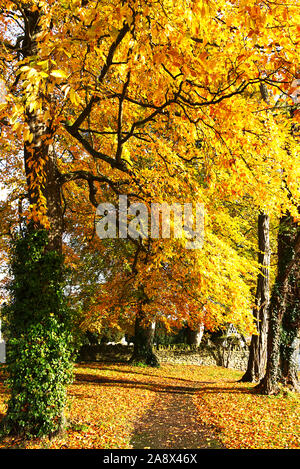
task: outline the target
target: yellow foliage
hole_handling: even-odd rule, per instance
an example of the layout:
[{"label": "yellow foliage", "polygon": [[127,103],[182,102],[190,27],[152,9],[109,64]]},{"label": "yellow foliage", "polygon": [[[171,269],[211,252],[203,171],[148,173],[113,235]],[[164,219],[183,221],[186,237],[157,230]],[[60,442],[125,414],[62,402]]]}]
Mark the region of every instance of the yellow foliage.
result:
[{"label": "yellow foliage", "polygon": [[[226,0],[165,0],[158,2],[135,0],[126,3],[115,0],[82,2],[75,0],[27,1],[27,12],[38,15],[34,51],[20,51],[6,43],[15,26],[13,14],[17,11],[23,17],[18,2],[0,0],[1,21],[0,78],[7,83],[7,105],[0,111],[10,122],[1,133],[0,140],[7,169],[3,177],[8,181],[17,173],[23,191],[24,171],[20,162],[25,145],[26,181],[34,199],[29,209],[29,216],[51,230],[48,220],[49,202],[45,196],[46,156],[40,157],[40,145],[47,152],[55,148],[55,164],[61,178],[66,207],[67,230],[82,239],[91,238],[94,228],[94,214],[96,201],[116,201],[115,193],[128,194],[130,203],[142,200],[149,207],[154,202],[204,204],[206,213],[205,242],[202,250],[186,250],[182,239],[144,240],[135,268],[137,272],[127,289],[132,293],[142,284],[151,300],[145,309],[149,317],[157,316],[196,317],[211,329],[231,321],[242,330],[253,331],[251,311],[253,299],[251,293],[258,267],[254,261],[255,239],[251,232],[257,214],[263,210],[275,220],[287,209],[296,218],[299,201],[299,139],[297,135],[299,116],[289,95],[292,83],[299,77],[299,2]],[[120,312],[117,307],[128,279],[128,271],[135,263],[134,246],[126,247],[115,267],[114,278],[109,278],[89,311],[91,319],[108,317],[114,304],[116,316]],[[125,300],[127,310],[135,311],[136,303]],[[262,96],[262,84],[267,88],[267,97]],[[100,247],[105,256],[107,248],[105,244]],[[38,134],[43,127],[42,139]]]}]

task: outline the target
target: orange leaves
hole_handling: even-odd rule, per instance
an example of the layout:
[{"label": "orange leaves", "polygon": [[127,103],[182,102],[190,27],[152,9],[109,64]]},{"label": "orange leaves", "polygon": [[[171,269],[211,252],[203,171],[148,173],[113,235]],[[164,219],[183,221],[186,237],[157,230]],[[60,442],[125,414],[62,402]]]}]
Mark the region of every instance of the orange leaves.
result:
[{"label": "orange leaves", "polygon": [[253,391],[254,385],[236,382],[242,373],[223,369],[220,373],[219,381],[213,384],[209,392],[204,389],[200,391],[195,401],[202,419],[206,423],[213,423],[216,427],[221,429],[221,440],[227,449],[294,449],[299,448],[300,426],[299,414],[300,408],[300,400],[296,394],[273,396],[256,395]]},{"label": "orange leaves", "polygon": [[[300,405],[299,396],[295,394],[284,394],[274,397],[256,395],[253,391],[253,384],[237,383],[241,376],[241,372],[213,366],[212,367],[163,364],[160,369],[141,368],[115,364],[93,364],[77,365],[75,382],[69,386],[68,394],[70,404],[67,417],[68,421],[67,431],[63,435],[50,440],[39,440],[28,442],[10,438],[2,440],[0,444],[2,448],[22,446],[28,449],[36,449],[46,447],[50,449],[72,448],[77,449],[131,449],[143,433],[144,441],[159,441],[159,436],[167,432],[165,439],[160,441],[161,447],[178,448],[178,443],[186,436],[193,444],[188,448],[207,447],[210,441],[219,438],[226,449],[299,449],[300,425],[299,415]],[[0,413],[4,414],[6,409],[4,402],[3,374],[0,379]],[[172,401],[181,412],[172,411]],[[189,401],[185,400],[185,393],[189,394]],[[199,431],[199,441],[195,436]],[[198,414],[195,416],[195,406]],[[192,405],[191,398],[196,406]],[[187,401],[188,407],[184,406]]]},{"label": "orange leaves", "polygon": [[300,123],[300,112],[299,110],[296,110],[296,112],[295,110],[293,114],[293,118],[296,122]]},{"label": "orange leaves", "polygon": [[[38,134],[43,123],[52,133],[50,144],[54,143],[57,169],[62,174],[86,171],[99,178],[107,178],[108,184],[77,179],[65,183],[63,189],[66,225],[70,236],[77,235],[84,241],[94,237],[94,205],[101,201],[113,201],[117,191],[132,192],[131,201],[143,197],[145,202],[192,203],[203,201],[207,207],[207,244],[201,253],[187,253],[180,241],[166,240],[151,244],[148,261],[140,253],[136,265],[139,280],[144,283],[154,303],[147,313],[153,315],[158,304],[166,315],[177,309],[181,319],[206,305],[206,321],[211,327],[232,317],[235,311],[236,323],[246,328],[250,323],[251,285],[255,276],[255,265],[247,257],[253,248],[244,234],[250,231],[243,221],[252,216],[244,212],[246,200],[253,212],[266,208],[275,217],[291,203],[282,190],[283,170],[296,200],[299,182],[299,149],[297,143],[286,153],[289,121],[272,112],[280,89],[288,88],[300,55],[293,42],[299,15],[295,7],[278,4],[275,15],[269,14],[272,10],[253,1],[198,0],[187,7],[186,2],[172,0],[148,3],[138,0],[132,5],[122,2],[83,2],[69,0],[45,2],[41,0],[44,11],[39,19],[38,54],[24,55],[10,48],[9,65],[1,71],[1,79],[6,80],[13,109],[4,111],[13,127],[1,135],[1,144],[12,146],[15,139],[21,147],[25,143],[28,151],[38,151],[31,123],[38,122]],[[114,274],[94,297],[95,301],[90,310],[91,318],[107,318],[110,306],[116,305],[135,255],[124,249],[120,256],[127,268],[116,261]],[[32,216],[45,222],[46,202],[43,198],[44,168],[27,159],[28,182],[33,195]],[[269,89],[270,104],[266,107],[260,96],[260,78]],[[1,18],[8,28],[13,20],[2,2]],[[165,264],[172,265],[172,279],[160,267]],[[0,52],[4,64],[7,59],[7,47]],[[15,161],[21,160],[19,147],[15,153]],[[1,29],[2,41],[6,40],[7,30]],[[220,304],[225,305],[227,313],[223,315]],[[134,290],[137,284],[131,284],[126,291]],[[105,257],[107,251],[105,245],[100,248]],[[9,6],[17,8],[16,1]]]}]

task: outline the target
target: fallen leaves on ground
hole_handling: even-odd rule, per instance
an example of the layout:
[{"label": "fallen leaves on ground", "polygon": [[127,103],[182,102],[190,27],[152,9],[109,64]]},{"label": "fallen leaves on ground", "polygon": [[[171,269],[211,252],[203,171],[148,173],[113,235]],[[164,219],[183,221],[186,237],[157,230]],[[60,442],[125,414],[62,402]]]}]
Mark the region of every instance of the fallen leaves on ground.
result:
[{"label": "fallen leaves on ground", "polygon": [[[158,369],[128,366],[121,364],[76,364],[74,382],[69,388],[69,406],[67,410],[68,426],[64,434],[51,440],[47,439],[28,441],[23,441],[17,438],[6,438],[0,442],[0,448],[21,448],[32,449],[39,448],[62,449],[68,448],[131,449],[137,429],[151,420],[151,409],[155,408],[157,402],[163,403],[167,396],[185,394],[191,395],[198,413],[191,415],[195,426],[195,414],[206,438],[208,447],[217,434],[223,446],[230,448],[300,448],[300,397],[293,393],[272,397],[253,394],[253,384],[236,382],[243,374],[238,371],[215,367],[164,364]],[[0,379],[0,418],[4,415],[6,394],[1,374]],[[175,436],[178,428],[174,424],[174,432],[169,433]],[[176,449],[176,438],[172,438],[172,445]]]},{"label": "fallen leaves on ground", "polygon": [[219,437],[227,449],[300,449],[300,395],[286,391],[276,396],[266,396],[257,394],[254,389],[254,384],[237,382],[243,373],[231,370],[220,371],[218,380],[197,393],[195,400],[199,413],[203,422],[212,424],[220,430]]}]

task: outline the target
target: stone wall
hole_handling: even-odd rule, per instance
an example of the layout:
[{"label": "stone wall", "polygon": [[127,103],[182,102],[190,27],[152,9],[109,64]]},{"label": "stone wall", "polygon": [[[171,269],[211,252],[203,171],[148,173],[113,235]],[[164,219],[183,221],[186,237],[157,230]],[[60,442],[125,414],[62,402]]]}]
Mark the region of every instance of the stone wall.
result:
[{"label": "stone wall", "polygon": [[124,362],[128,361],[133,351],[133,346],[128,346],[120,344],[114,345],[83,345],[79,351],[78,361],[94,361],[120,362]]},{"label": "stone wall", "polygon": [[241,370],[246,370],[247,366],[249,353],[248,349],[240,348],[235,348],[231,350],[214,347],[204,346],[195,351],[191,350],[182,351],[178,350],[158,350],[156,352],[161,362],[165,362],[183,364],[188,364],[210,366],[221,366]]},{"label": "stone wall", "polygon": [[[187,350],[160,348],[154,350],[161,363],[188,364],[209,366],[214,365],[241,370],[246,370],[248,359],[248,347],[234,347],[230,349],[219,346],[212,345],[201,346],[195,350]],[[78,359],[80,361],[95,361],[118,362],[127,362],[129,359],[133,350],[133,346],[128,346],[118,344],[114,345],[88,345],[81,348]]]}]

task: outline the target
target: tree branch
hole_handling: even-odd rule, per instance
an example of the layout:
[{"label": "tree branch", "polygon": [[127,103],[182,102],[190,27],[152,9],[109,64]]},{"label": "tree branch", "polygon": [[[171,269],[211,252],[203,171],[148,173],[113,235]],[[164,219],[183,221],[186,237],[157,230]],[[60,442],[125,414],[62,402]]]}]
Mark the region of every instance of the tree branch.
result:
[{"label": "tree branch", "polygon": [[117,163],[121,163],[122,145],[122,131],[123,111],[123,104],[126,92],[129,84],[130,78],[130,72],[128,72],[126,81],[124,84],[122,92],[119,99],[118,121],[117,133],[118,145],[117,143],[116,159]]}]

